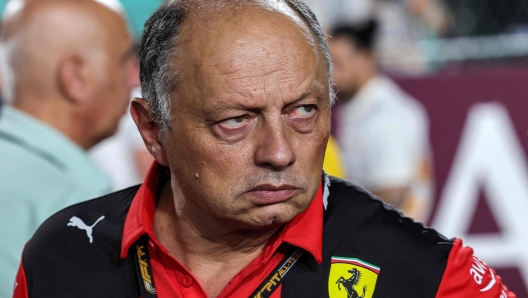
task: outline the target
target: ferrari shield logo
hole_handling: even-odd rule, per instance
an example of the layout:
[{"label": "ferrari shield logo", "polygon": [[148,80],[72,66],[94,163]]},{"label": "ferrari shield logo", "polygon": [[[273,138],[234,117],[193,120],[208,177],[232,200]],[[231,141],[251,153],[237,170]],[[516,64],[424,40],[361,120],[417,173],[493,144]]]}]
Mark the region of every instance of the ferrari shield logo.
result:
[{"label": "ferrari shield logo", "polygon": [[354,258],[338,257],[334,256],[331,260],[331,266],[328,284],[329,296],[331,298],[371,298],[374,292],[378,275],[381,268],[358,259]]}]

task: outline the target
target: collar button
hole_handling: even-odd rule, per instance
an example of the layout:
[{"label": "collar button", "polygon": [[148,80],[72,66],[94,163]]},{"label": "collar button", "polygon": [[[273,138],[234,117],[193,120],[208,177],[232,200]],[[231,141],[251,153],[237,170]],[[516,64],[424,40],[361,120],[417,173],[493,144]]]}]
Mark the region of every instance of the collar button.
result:
[{"label": "collar button", "polygon": [[187,288],[192,286],[193,282],[191,277],[189,276],[184,276],[181,280],[182,285]]}]

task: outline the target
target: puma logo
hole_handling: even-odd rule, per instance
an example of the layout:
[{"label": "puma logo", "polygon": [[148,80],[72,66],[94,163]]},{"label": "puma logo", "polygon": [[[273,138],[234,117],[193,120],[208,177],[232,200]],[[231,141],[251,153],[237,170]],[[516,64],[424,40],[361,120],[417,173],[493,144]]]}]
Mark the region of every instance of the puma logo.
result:
[{"label": "puma logo", "polygon": [[90,243],[93,243],[93,239],[92,235],[93,227],[100,221],[106,217],[102,216],[98,219],[96,221],[93,225],[89,226],[88,226],[79,218],[75,216],[73,216],[70,220],[70,222],[66,225],[69,226],[75,226],[82,230],[85,230],[89,239]]}]

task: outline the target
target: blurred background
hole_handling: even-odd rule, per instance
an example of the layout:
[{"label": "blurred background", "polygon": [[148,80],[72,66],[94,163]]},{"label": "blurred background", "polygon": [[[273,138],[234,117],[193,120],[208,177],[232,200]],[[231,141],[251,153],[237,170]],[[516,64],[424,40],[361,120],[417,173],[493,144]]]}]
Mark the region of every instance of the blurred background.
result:
[{"label": "blurred background", "polygon": [[321,22],[327,28],[344,23],[360,23],[374,16],[380,24],[375,50],[381,71],[394,79],[401,88],[420,102],[425,108],[429,121],[429,134],[432,150],[434,169],[434,201],[426,222],[449,237],[461,237],[465,244],[473,247],[476,254],[497,270],[509,287],[520,297],[528,297],[528,178],[527,160],[528,144],[528,0],[337,0],[329,1],[309,0],[308,4],[313,8]]},{"label": "blurred background", "polygon": [[[374,17],[380,22],[375,51],[380,71],[390,77],[406,92],[418,100],[424,106],[429,122],[429,135],[434,167],[434,199],[425,221],[449,237],[459,237],[475,249],[476,254],[497,270],[509,287],[520,297],[528,297],[528,183],[528,165],[526,161],[528,144],[528,1],[518,0],[307,0],[325,28],[344,23],[357,24]],[[121,0],[136,39],[140,36],[144,21],[162,1],[156,0]],[[0,10],[4,10],[7,0],[0,0]]]},{"label": "blurred background", "polygon": [[381,71],[390,76],[402,89],[415,98],[425,107],[429,120],[429,131],[434,167],[434,201],[426,222],[449,237],[459,237],[475,249],[475,253],[495,268],[518,297],[528,297],[528,207],[528,166],[526,162],[528,144],[528,1],[518,0],[340,0],[327,1],[309,0],[308,4],[313,8],[321,22],[327,28],[344,23],[361,23],[375,15],[380,25],[375,51]]},{"label": "blurred background", "polygon": [[[144,23],[148,18],[154,11],[163,1],[161,0],[122,0],[120,1],[127,17],[131,31],[132,31],[138,40],[143,28]],[[0,0],[0,11],[4,11],[9,0]],[[99,1],[100,2],[108,4],[112,7],[113,0]]]}]

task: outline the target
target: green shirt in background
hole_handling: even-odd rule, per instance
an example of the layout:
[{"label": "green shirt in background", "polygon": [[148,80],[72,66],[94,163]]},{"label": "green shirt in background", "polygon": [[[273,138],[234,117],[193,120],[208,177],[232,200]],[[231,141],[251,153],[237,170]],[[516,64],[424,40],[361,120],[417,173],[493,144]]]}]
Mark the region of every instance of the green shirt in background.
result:
[{"label": "green shirt in background", "polygon": [[56,212],[68,206],[109,193],[111,189],[111,180],[97,168],[82,149],[56,130],[26,114],[4,103],[0,115],[0,253],[0,297],[12,297],[13,284],[23,247],[42,222]]},{"label": "green shirt in background", "polygon": [[[23,247],[26,242],[45,219],[66,206],[107,194],[111,189],[111,181],[95,166],[82,149],[52,128],[5,104],[0,113],[0,204],[0,265],[3,269],[0,273],[0,297],[11,297],[15,277]],[[127,21],[137,41],[140,37],[146,20],[163,1],[159,0],[120,0],[126,13]],[[4,10],[7,0],[0,0],[0,15]]]}]

